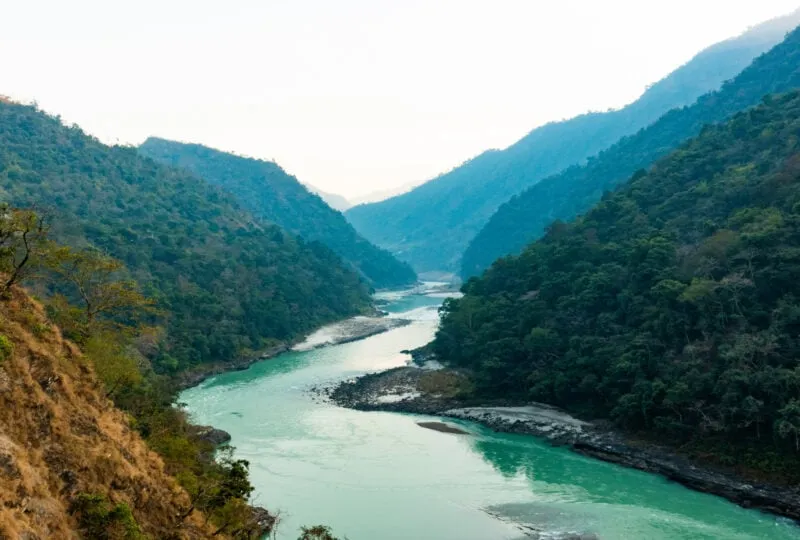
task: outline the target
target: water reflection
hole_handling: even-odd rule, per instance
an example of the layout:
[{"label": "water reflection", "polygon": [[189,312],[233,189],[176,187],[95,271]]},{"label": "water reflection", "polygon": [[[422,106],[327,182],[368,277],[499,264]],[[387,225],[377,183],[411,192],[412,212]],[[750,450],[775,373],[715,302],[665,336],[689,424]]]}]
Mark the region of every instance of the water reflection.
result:
[{"label": "water reflection", "polygon": [[[496,434],[478,427],[478,434],[469,442],[473,449],[498,472],[508,479],[524,477],[530,485],[532,502],[507,504],[490,507],[488,511],[505,519],[530,526],[536,531],[594,533],[601,537],[626,538],[629,531],[641,535],[643,522],[649,529],[647,538],[667,538],[796,539],[800,537],[800,529],[785,521],[763,513],[759,519],[753,520],[753,512],[736,507],[721,498],[683,489],[661,477],[590,459],[527,436]],[[698,516],[697,507],[703,507],[703,513]]]}]

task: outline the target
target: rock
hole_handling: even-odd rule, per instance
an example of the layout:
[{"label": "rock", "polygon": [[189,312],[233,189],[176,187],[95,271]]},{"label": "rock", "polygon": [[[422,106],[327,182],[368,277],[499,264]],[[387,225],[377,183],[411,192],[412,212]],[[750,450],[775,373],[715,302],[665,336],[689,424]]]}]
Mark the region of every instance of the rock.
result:
[{"label": "rock", "polygon": [[231,439],[231,435],[226,431],[209,426],[196,426],[196,436],[201,440],[209,443],[215,446],[218,446],[229,443]]},{"label": "rock", "polygon": [[276,517],[271,514],[268,510],[262,507],[251,507],[251,522],[257,526],[265,535],[271,532],[276,522]]},{"label": "rock", "polygon": [[445,433],[458,434],[468,434],[468,432],[456,427],[447,424],[442,422],[416,422],[421,427]]}]

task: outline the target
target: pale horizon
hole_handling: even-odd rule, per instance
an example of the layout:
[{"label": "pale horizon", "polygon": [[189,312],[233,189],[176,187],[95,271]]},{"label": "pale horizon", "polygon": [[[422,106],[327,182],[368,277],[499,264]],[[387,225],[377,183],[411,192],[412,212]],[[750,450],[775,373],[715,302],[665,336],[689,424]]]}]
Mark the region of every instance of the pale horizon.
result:
[{"label": "pale horizon", "polygon": [[346,0],[334,6],[319,0],[223,3],[143,0],[125,11],[97,0],[82,0],[66,5],[52,1],[33,1],[4,8],[7,27],[0,39],[4,79],[0,92],[22,102],[36,101],[40,107],[108,143],[138,145],[150,136],[202,144],[241,155],[274,161],[305,184],[352,199],[371,193],[422,183],[489,149],[507,147],[537,126],[590,111],[621,107],[637,98],[644,89],[684,63],[702,49],[797,8],[797,1],[767,0],[751,5],[712,0],[654,5],[616,0],[601,3],[583,0],[550,5],[514,0],[496,2],[458,1],[388,3],[363,0]]}]

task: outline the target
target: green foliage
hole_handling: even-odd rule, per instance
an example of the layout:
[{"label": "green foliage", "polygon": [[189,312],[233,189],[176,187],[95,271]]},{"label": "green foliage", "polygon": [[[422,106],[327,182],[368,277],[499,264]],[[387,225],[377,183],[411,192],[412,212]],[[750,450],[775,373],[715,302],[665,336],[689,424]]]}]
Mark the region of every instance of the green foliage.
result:
[{"label": "green foliage", "polygon": [[240,204],[255,215],[275,223],[286,230],[308,240],[322,242],[355,268],[376,287],[385,288],[413,284],[416,280],[416,275],[410,266],[397,260],[389,253],[371,244],[359,235],[340,213],[332,209],[317,195],[311,192],[296,179],[274,163],[233,155],[195,144],[184,144],[150,137],[139,149],[142,154],[162,163],[186,169],[234,195]]},{"label": "green foliage", "polygon": [[333,534],[330,528],[321,525],[310,527],[301,527],[301,535],[297,540],[338,540]]},{"label": "green foliage", "polygon": [[[479,274],[499,257],[520,252],[525,245],[544,234],[551,221],[570,219],[587,210],[602,197],[603,193],[614,188],[640,169],[648,167],[689,138],[698,134],[705,125],[726,120],[736,113],[757,104],[767,94],[788,91],[800,85],[800,30],[795,30],[780,44],[754,61],[750,66],[718,91],[704,95],[691,106],[672,110],[651,125],[589,159],[585,165],[573,167],[543,180],[502,205],[475,237],[464,253],[461,274],[466,278]],[[731,181],[746,182],[748,170],[745,164],[742,169],[730,171]],[[697,195],[702,195],[709,178],[693,187]],[[766,130],[753,135],[769,140],[775,135]]]},{"label": "green foliage", "polygon": [[4,361],[11,357],[14,349],[14,346],[10,339],[7,336],[0,334],[0,362]]},{"label": "green foliage", "polygon": [[[465,284],[463,299],[447,301],[442,308],[443,320],[432,348],[446,363],[473,370],[477,394],[546,401],[587,416],[608,417],[628,429],[648,431],[672,442],[723,441],[732,448],[755,446],[797,459],[800,419],[800,365],[797,352],[800,348],[800,112],[800,92],[767,99],[763,105],[738,115],[722,126],[710,128],[655,165],[650,173],[639,174],[572,224],[556,224],[544,238],[526,248],[521,255],[498,260],[484,275]],[[796,466],[786,479],[800,482]]]},{"label": "green foliage", "polygon": [[112,396],[123,387],[134,387],[142,382],[142,376],[137,359],[138,354],[134,348],[126,343],[124,336],[107,331],[89,336],[82,345],[84,354],[91,360],[98,376],[105,386],[107,395]]},{"label": "green foliage", "polygon": [[80,531],[85,538],[93,540],[143,540],[145,537],[141,532],[127,504],[121,503],[115,505],[107,500],[105,496],[97,494],[80,493],[74,498],[70,507],[70,513],[76,518]]},{"label": "green foliage", "polygon": [[34,211],[12,208],[3,203],[0,207],[0,271],[3,275],[0,285],[0,295],[7,296],[12,286],[25,280],[35,274],[43,257],[49,250],[51,244],[48,240],[49,227],[44,219]]},{"label": "green foliage", "polygon": [[[553,122],[537,128],[507,149],[488,151],[406,193],[381,202],[354,207],[346,212],[347,219],[369,240],[388,249],[413,265],[417,271],[459,271],[463,254],[470,242],[503,203],[543,179],[582,162],[618,141],[622,137],[635,134],[671,109],[691,105],[699,96],[719,88],[723,82],[734,77],[757,56],[782,40],[785,34],[796,26],[796,19],[787,18],[754,28],[740,37],[716,45],[700,53],[691,61],[652,86],[635,102],[619,110],[585,114],[565,121]],[[484,246],[490,251],[493,242],[500,242],[490,256],[475,261],[483,270],[497,257],[521,249],[532,237],[517,245],[507,245],[498,233]],[[467,275],[474,275],[473,262],[466,257]],[[554,219],[545,212],[545,224]],[[521,219],[531,219],[532,215],[520,215]],[[515,222],[506,222],[512,228]]]},{"label": "green foliage", "polygon": [[153,298],[166,314],[166,340],[152,358],[157,370],[182,369],[206,362],[229,360],[245,350],[258,350],[273,340],[289,340],[324,323],[358,313],[369,305],[368,286],[330,250],[317,242],[305,242],[247,214],[230,195],[191,174],[161,165],[139,155],[135,148],[107,147],[74,127],[68,127],[32,107],[0,102],[0,192],[4,200],[17,207],[51,207],[55,225],[50,234],[63,244],[78,248],[92,246],[128,267],[128,278],[140,283],[146,296]]},{"label": "green foliage", "polygon": [[170,381],[164,376],[149,372],[135,384],[121,384],[112,396],[117,406],[131,414],[135,421],[135,425],[150,447],[162,457],[168,473],[176,478],[179,483],[190,495],[192,505],[183,511],[186,517],[196,510],[203,512],[221,533],[238,538],[257,538],[269,532],[273,523],[259,523],[253,519],[253,512],[246,502],[254,489],[249,480],[247,461],[233,459],[233,450],[230,446],[218,451],[213,444],[198,437],[198,430],[188,422],[186,414],[179,408],[174,406],[175,391]]}]

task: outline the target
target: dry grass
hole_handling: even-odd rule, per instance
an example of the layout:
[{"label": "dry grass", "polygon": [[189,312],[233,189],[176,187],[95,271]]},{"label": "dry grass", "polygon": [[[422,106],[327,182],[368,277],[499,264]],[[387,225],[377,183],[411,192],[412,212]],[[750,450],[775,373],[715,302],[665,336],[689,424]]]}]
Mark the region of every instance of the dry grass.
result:
[{"label": "dry grass", "polygon": [[178,517],[190,507],[189,497],[165,471],[163,463],[130,427],[126,416],[105,397],[88,363],[75,345],[63,339],[58,329],[50,325],[41,306],[17,289],[9,300],[0,302],[0,332],[13,343],[13,351],[0,365],[0,526],[0,538],[78,538],[75,522],[67,510],[71,499],[78,493],[99,493],[114,502],[128,504],[144,532],[154,538],[207,538],[212,534],[196,512],[184,521]]},{"label": "dry grass", "polygon": [[448,370],[428,371],[419,378],[419,389],[423,392],[432,396],[448,399],[461,397],[470,393],[473,388],[471,382],[464,376],[456,372]]}]

